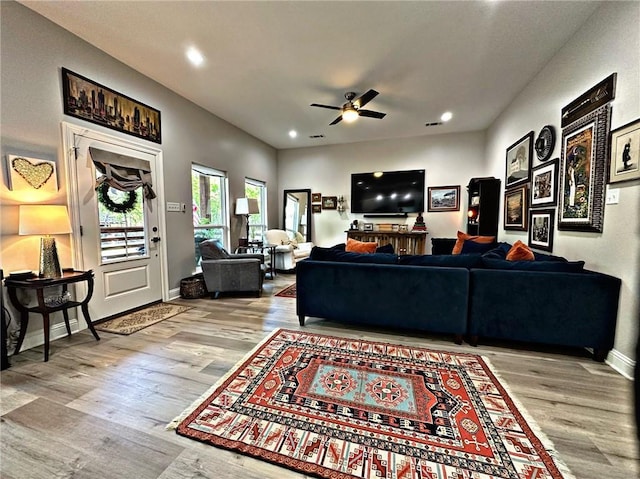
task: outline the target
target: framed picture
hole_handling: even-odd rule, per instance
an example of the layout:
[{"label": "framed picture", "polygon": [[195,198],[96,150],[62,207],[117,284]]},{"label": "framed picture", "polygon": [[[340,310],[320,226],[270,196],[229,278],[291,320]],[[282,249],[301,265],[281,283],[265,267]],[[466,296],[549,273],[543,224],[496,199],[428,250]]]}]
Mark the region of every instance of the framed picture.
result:
[{"label": "framed picture", "polygon": [[534,132],[530,131],[520,139],[510,146],[506,151],[506,174],[505,189],[519,184],[528,182],[530,177],[533,147],[533,140]]},{"label": "framed picture", "polygon": [[449,211],[460,211],[460,185],[455,186],[448,186],[428,187],[428,212]]},{"label": "framed picture", "polygon": [[373,231],[373,223],[364,223],[363,226],[363,231]]},{"label": "framed picture", "polygon": [[605,191],[605,169],[610,116],[610,106],[606,105],[590,113],[563,130],[560,168],[561,174],[558,210],[558,229],[591,232],[602,232]]},{"label": "framed picture", "polygon": [[321,204],[312,204],[312,213],[321,213],[322,209],[322,208]]},{"label": "framed picture", "polygon": [[504,201],[504,230],[517,230],[526,231],[527,227],[527,211],[528,185],[522,185],[522,186],[506,191]]},{"label": "framed picture", "polygon": [[65,68],[62,68],[62,77],[64,113],[102,126],[157,143],[161,143],[161,124],[160,111],[113,90]]},{"label": "framed picture", "polygon": [[542,209],[540,210],[530,210],[529,223],[529,233],[528,244],[530,247],[551,252],[553,247],[553,243],[555,216],[555,209]]},{"label": "framed picture", "polygon": [[312,203],[320,203],[322,198],[321,195],[321,193],[312,193]]},{"label": "framed picture", "polygon": [[337,196],[325,196],[323,197],[322,198],[322,209],[325,210],[333,210],[337,209]]},{"label": "framed picture", "polygon": [[55,161],[46,160],[13,155],[7,155],[9,187],[10,190],[17,191],[35,189],[39,191],[51,193],[58,191],[56,168]]},{"label": "framed picture", "polygon": [[400,224],[399,227],[399,232],[404,233],[408,232],[408,225],[406,224]]},{"label": "framed picture", "polygon": [[553,206],[557,205],[558,175],[559,159],[557,158],[532,169],[532,185],[530,207],[548,206]]},{"label": "framed picture", "polygon": [[613,183],[640,179],[640,118],[612,131],[610,139],[609,173],[608,182]]}]

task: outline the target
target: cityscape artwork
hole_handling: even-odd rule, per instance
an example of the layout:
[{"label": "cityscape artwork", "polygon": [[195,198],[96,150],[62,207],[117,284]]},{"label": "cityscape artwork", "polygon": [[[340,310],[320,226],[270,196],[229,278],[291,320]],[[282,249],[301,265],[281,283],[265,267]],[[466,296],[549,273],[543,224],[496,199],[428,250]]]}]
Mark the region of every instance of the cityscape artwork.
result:
[{"label": "cityscape artwork", "polygon": [[62,68],[62,73],[64,113],[100,125],[154,142],[161,143],[161,132],[160,111],[130,98],[69,70]]}]

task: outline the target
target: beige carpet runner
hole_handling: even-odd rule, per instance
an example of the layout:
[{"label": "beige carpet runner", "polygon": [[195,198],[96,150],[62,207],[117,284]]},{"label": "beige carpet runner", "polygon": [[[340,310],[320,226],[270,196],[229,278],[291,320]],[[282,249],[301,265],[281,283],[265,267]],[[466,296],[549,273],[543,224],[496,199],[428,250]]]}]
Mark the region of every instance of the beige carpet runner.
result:
[{"label": "beige carpet runner", "polygon": [[157,303],[141,310],[130,313],[95,325],[96,330],[125,335],[129,335],[140,330],[193,308],[193,307],[169,303]]}]

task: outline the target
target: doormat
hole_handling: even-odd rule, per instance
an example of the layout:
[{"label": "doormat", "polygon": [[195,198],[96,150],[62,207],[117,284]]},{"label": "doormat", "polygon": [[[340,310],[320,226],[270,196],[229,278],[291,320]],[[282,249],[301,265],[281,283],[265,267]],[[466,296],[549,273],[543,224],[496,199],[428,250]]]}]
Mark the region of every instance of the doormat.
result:
[{"label": "doormat", "polygon": [[291,298],[296,298],[296,285],[295,283],[291,285],[290,285],[276,293],[275,296]]},{"label": "doormat", "polygon": [[95,325],[96,330],[125,335],[129,335],[154,324],[186,311],[193,308],[191,306],[187,306],[169,303],[158,303],[145,308]]},{"label": "doormat", "polygon": [[422,348],[277,329],[170,425],[178,434],[216,446],[239,452],[307,474],[333,479],[372,478],[446,479],[453,478],[504,479],[526,478],[547,479],[574,479],[568,469],[556,459],[551,445],[492,370],[487,360],[472,354],[451,353]]}]

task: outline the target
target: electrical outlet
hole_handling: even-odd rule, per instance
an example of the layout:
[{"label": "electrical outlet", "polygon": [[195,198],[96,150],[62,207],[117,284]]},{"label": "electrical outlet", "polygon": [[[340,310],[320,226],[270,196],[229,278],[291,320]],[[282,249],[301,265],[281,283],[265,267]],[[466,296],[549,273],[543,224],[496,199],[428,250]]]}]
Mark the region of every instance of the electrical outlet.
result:
[{"label": "electrical outlet", "polygon": [[606,204],[618,204],[619,202],[619,190],[620,189],[617,188],[613,189],[608,189],[606,195]]},{"label": "electrical outlet", "polygon": [[168,202],[166,203],[167,211],[170,212],[179,212],[181,211],[181,207],[180,203],[174,202]]}]

